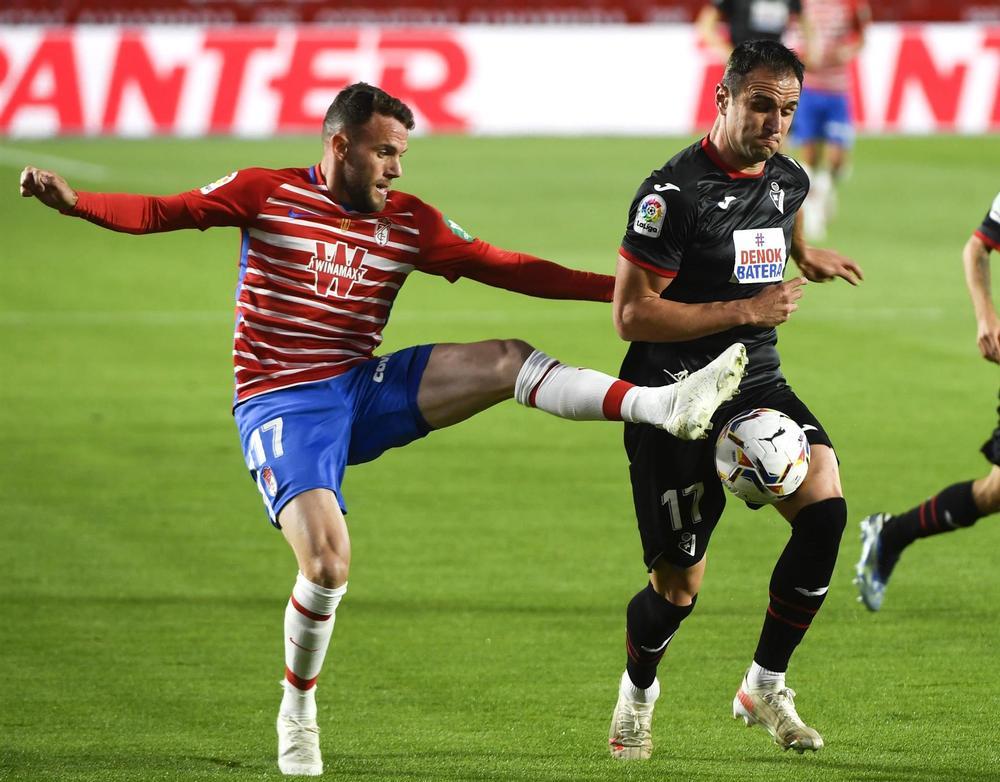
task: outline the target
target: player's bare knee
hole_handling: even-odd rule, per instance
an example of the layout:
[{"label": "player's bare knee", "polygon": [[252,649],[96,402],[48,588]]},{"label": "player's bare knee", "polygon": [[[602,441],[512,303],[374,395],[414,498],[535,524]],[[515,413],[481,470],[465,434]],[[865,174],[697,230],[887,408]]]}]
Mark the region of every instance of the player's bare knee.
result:
[{"label": "player's bare knee", "polygon": [[988,475],[974,482],[973,487],[973,494],[976,505],[981,512],[988,515],[1000,511],[1000,468],[994,468]]},{"label": "player's bare knee", "polygon": [[704,560],[687,569],[671,565],[658,567],[651,574],[651,583],[655,591],[668,602],[679,607],[693,605],[701,586],[704,573]]},{"label": "player's bare knee", "polygon": [[494,366],[497,376],[497,380],[505,387],[509,384],[512,393],[517,376],[528,357],[534,352],[534,348],[523,340],[515,339],[496,340],[496,356]]},{"label": "player's bare knee", "polygon": [[300,566],[305,577],[314,584],[327,588],[338,588],[348,581],[349,571],[349,560],[332,550],[312,557],[307,562],[302,562]]},{"label": "player's bare knee", "polygon": [[697,596],[697,591],[691,587],[669,587],[660,595],[666,600],[673,605],[682,608],[691,606],[693,611],[693,605]]}]

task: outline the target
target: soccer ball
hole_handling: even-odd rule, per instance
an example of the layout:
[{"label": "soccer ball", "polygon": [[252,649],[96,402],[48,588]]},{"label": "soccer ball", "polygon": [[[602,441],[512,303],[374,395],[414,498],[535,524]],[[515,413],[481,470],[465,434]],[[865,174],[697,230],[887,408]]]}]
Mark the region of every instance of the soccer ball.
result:
[{"label": "soccer ball", "polygon": [[715,452],[716,470],[721,481],[738,499],[757,504],[771,504],[787,498],[802,484],[808,472],[810,452],[810,445],[802,428],[782,412],[767,408],[758,408],[737,415],[724,426],[717,439]]}]

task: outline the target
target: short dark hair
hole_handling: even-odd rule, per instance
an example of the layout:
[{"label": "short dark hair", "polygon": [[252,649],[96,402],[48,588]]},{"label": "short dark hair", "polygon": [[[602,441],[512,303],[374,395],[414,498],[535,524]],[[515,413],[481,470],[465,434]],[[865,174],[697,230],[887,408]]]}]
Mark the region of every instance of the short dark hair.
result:
[{"label": "short dark hair", "polygon": [[344,129],[353,130],[367,123],[374,113],[394,118],[403,124],[407,130],[412,130],[415,124],[412,111],[406,104],[377,87],[363,82],[358,82],[347,87],[340,91],[327,110],[323,124],[323,139],[327,139]]},{"label": "short dark hair", "polygon": [[735,47],[728,60],[722,82],[734,96],[742,89],[747,74],[759,67],[767,68],[777,75],[794,74],[801,86],[804,76],[805,66],[794,52],[779,42],[770,40],[748,40]]}]

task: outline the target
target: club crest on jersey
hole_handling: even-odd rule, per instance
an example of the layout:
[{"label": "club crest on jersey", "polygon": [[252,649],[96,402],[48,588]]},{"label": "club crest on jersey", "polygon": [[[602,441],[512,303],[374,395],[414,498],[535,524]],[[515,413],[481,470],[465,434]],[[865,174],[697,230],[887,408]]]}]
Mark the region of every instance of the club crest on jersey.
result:
[{"label": "club crest on jersey", "polygon": [[225,176],[224,176],[209,184],[200,188],[200,192],[205,195],[206,195],[212,192],[216,189],[234,180],[237,176],[239,172],[235,171]]},{"label": "club crest on jersey", "polygon": [[786,261],[786,250],[784,233],[780,227],[739,230],[733,232],[734,254],[734,267],[732,281],[741,284],[751,284],[781,281]]},{"label": "club crest on jersey", "polygon": [[361,247],[348,247],[343,241],[331,246],[324,242],[316,242],[316,252],[311,258],[307,268],[314,273],[316,295],[348,299],[355,283],[363,281],[367,270],[362,264],[368,251]]},{"label": "club crest on jersey", "polygon": [[389,234],[392,224],[387,218],[379,218],[376,223],[374,236],[376,243],[380,246],[385,246],[389,240]]},{"label": "club crest on jersey", "polygon": [[770,198],[779,212],[783,214],[783,206],[785,197],[785,193],[783,189],[781,189],[778,183],[773,180],[770,184]]},{"label": "club crest on jersey", "polygon": [[638,207],[632,229],[637,233],[651,237],[658,237],[661,231],[666,209],[665,200],[660,196],[652,193],[643,198]]},{"label": "club crest on jersey", "polygon": [[268,466],[264,466],[261,470],[261,478],[268,493],[271,497],[275,496],[278,488],[276,479],[272,469]]}]

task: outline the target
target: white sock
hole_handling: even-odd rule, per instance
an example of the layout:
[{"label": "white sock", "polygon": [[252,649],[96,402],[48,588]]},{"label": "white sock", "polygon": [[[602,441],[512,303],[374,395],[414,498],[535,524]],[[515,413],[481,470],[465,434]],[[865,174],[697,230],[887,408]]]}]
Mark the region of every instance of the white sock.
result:
[{"label": "white sock", "polygon": [[536,349],[521,367],[515,385],[515,399],[522,405],[538,408],[556,416],[573,420],[620,420],[642,423],[661,423],[664,390],[641,387],[591,369],[568,366]]},{"label": "white sock", "polygon": [[746,676],[747,684],[751,689],[783,689],[785,686],[785,672],[776,672],[766,669],[754,662],[753,661]]},{"label": "white sock", "polygon": [[622,421],[660,425],[671,416],[676,400],[676,391],[675,384],[667,386],[655,387],[634,386],[626,392],[621,404],[620,414]]},{"label": "white sock", "polygon": [[620,684],[620,693],[635,703],[653,705],[660,694],[660,684],[656,677],[651,686],[645,689],[636,687],[632,682],[628,675],[627,671],[623,672]]},{"label": "white sock", "polygon": [[315,683],[323,663],[333,630],[337,605],[347,590],[347,583],[335,589],[326,588],[310,582],[300,571],[285,611],[284,627],[285,643],[285,691],[280,710],[285,715],[311,719],[315,718]]},{"label": "white sock", "polygon": [[825,201],[826,197],[833,186],[833,178],[830,170],[825,168],[816,171],[812,184],[811,193],[815,193],[819,197],[821,201]]},{"label": "white sock", "polygon": [[283,715],[306,721],[315,721],[317,716],[316,693],[318,687],[314,686],[307,690],[300,690],[286,679],[281,682],[284,692],[279,710]]}]

